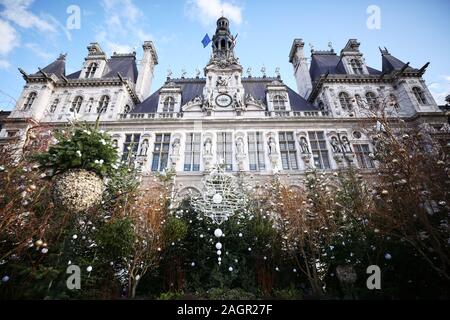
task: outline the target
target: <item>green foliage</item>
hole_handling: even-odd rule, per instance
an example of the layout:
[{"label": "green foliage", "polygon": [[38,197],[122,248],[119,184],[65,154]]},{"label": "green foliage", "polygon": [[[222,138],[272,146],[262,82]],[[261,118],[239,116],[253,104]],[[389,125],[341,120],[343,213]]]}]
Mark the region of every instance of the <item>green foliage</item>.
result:
[{"label": "green foliage", "polygon": [[103,256],[108,260],[113,260],[118,258],[116,257],[126,257],[132,252],[133,244],[135,237],[132,222],[129,218],[123,218],[119,219],[115,219],[107,223],[100,227],[96,234],[96,240],[97,240],[99,249],[103,252]]},{"label": "green foliage", "polygon": [[207,291],[206,298],[213,300],[254,300],[256,299],[256,295],[250,292],[248,292],[240,288],[231,288],[233,289],[225,288],[213,288]]},{"label": "green foliage", "polygon": [[52,169],[55,174],[75,168],[79,168],[93,171],[102,176],[107,176],[117,169],[116,163],[118,158],[117,151],[111,143],[110,135],[100,130],[96,127],[85,125],[72,128],[67,132],[63,131],[55,132],[55,137],[58,142],[50,147],[48,151],[34,156],[33,159],[37,160],[43,168]]},{"label": "green foliage", "polygon": [[157,297],[157,300],[179,300],[183,299],[184,295],[184,294],[182,291],[178,291],[174,292],[168,291],[170,292],[164,292],[159,295],[159,297]]},{"label": "green foliage", "polygon": [[164,226],[163,234],[166,242],[169,243],[176,241],[179,241],[185,238],[188,231],[188,227],[186,223],[183,221],[172,216],[168,218]]}]

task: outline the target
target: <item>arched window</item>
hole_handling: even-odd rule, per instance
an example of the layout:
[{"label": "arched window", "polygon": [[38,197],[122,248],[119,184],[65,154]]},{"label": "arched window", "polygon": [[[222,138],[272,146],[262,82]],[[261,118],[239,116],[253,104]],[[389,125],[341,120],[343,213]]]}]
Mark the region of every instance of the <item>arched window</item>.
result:
[{"label": "arched window", "polygon": [[284,98],[280,95],[275,95],[273,99],[273,105],[274,111],[286,111],[286,106]]},{"label": "arched window", "polygon": [[372,108],[376,107],[377,99],[376,94],[372,92],[367,92],[366,95],[366,100],[369,107]]},{"label": "arched window", "polygon": [[83,98],[80,96],[78,96],[73,100],[71,109],[70,110],[71,112],[78,113],[80,112],[81,104],[82,106]]},{"label": "arched window", "polygon": [[163,105],[163,112],[174,112],[175,106],[175,101],[173,97],[167,97],[164,102]]},{"label": "arched window", "polygon": [[131,109],[132,108],[128,105],[127,104],[124,108],[124,112],[125,114],[130,113]]},{"label": "arched window", "polygon": [[26,111],[30,110],[35,100],[37,95],[36,92],[31,92],[28,96],[25,103],[23,107],[23,111]]},{"label": "arched window", "polygon": [[109,96],[105,95],[103,96],[102,96],[99,102],[98,108],[97,109],[97,113],[106,113],[109,103],[110,99]]},{"label": "arched window", "polygon": [[352,69],[355,75],[356,74],[363,74],[363,70],[361,61],[357,59],[351,59],[350,62]]},{"label": "arched window", "polygon": [[342,109],[347,110],[351,110],[352,108],[351,99],[350,101],[350,96],[345,92],[341,92],[339,95],[339,99]]},{"label": "arched window", "polygon": [[93,78],[98,67],[98,64],[94,62],[88,66],[88,67],[86,71],[85,77],[88,78]]},{"label": "arched window", "polygon": [[397,109],[399,108],[399,106],[397,98],[394,94],[390,94],[389,97],[389,101],[390,105]]},{"label": "arched window", "polygon": [[414,87],[412,90],[417,100],[420,105],[424,105],[427,104],[427,101],[424,94],[423,90],[418,87]]},{"label": "arched window", "polygon": [[52,104],[50,108],[50,113],[55,113],[57,107],[59,103],[59,99],[55,99]]}]

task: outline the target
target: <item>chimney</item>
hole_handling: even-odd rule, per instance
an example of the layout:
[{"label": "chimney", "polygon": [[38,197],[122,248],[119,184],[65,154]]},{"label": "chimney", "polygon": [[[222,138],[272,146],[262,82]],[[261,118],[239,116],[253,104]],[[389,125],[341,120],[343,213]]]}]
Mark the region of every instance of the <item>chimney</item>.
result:
[{"label": "chimney", "polygon": [[149,97],[151,92],[151,87],[154,74],[154,66],[158,64],[158,57],[153,42],[149,41],[145,41],[143,45],[143,56],[140,64],[138,76],[135,89],[137,94],[141,101],[142,101]]}]

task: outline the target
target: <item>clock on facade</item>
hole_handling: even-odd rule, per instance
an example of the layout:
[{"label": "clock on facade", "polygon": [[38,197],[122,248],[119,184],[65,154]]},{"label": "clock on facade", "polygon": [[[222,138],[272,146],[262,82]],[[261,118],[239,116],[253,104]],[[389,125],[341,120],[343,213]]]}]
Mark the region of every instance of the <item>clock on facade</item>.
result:
[{"label": "clock on facade", "polygon": [[216,104],[221,107],[228,107],[232,102],[232,97],[227,94],[221,94],[216,97]]}]

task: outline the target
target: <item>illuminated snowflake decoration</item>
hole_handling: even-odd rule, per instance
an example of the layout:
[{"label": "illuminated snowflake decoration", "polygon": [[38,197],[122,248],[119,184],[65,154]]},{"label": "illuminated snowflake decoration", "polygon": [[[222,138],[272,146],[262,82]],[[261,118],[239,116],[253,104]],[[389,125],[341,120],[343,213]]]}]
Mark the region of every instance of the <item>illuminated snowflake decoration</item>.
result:
[{"label": "illuminated snowflake decoration", "polygon": [[201,197],[192,199],[191,204],[195,210],[210,218],[214,222],[219,225],[221,224],[238,211],[244,208],[246,200],[245,201],[245,196],[240,190],[237,184],[234,176],[224,171],[221,166],[216,166],[211,172],[211,173],[202,180],[204,186]]}]

